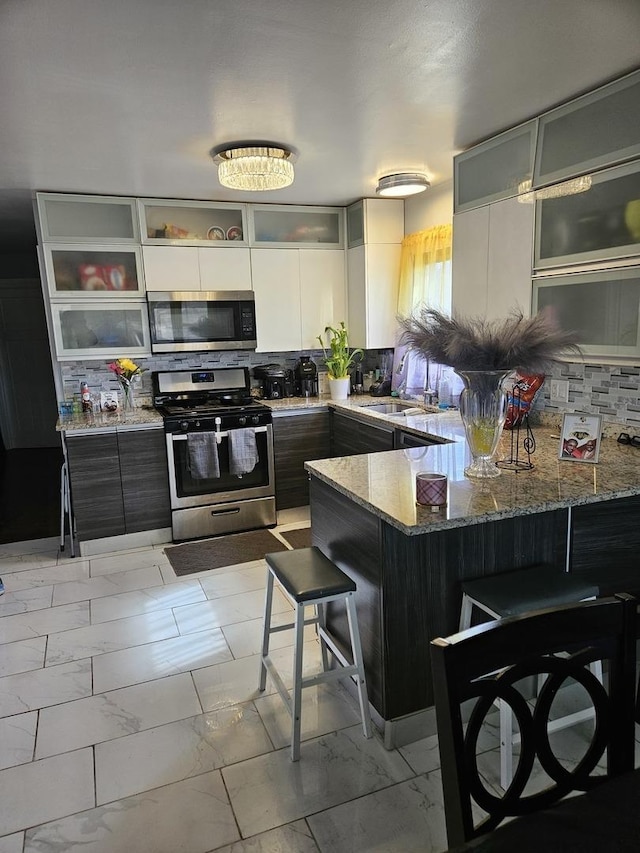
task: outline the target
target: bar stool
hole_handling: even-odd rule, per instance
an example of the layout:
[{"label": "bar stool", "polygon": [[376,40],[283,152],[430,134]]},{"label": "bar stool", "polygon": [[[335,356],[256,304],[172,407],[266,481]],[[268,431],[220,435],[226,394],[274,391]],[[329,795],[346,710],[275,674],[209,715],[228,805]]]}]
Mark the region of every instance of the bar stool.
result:
[{"label": "bar stool", "polygon": [[[459,630],[463,631],[471,626],[472,612],[474,606],[496,619],[519,615],[530,611],[597,598],[599,594],[598,586],[576,574],[568,573],[547,565],[534,565],[526,569],[465,581],[461,585],[463,595],[460,615]],[[501,785],[506,791],[513,779],[513,745],[519,743],[519,735],[513,735],[512,708],[505,702],[499,702],[500,719]],[[593,708],[588,708],[550,721],[547,728],[550,733],[576,724],[593,717]],[[602,682],[602,661],[595,661],[590,667],[595,676]]]},{"label": "bar stool", "polygon": [[[367,739],[372,733],[364,667],[354,597],[357,585],[316,547],[266,554],[267,576],[264,623],[259,682],[259,691],[264,691],[268,672],[292,719],[291,761],[300,760],[301,709],[302,689],[327,681],[350,676],[357,687],[363,730]],[[295,628],[294,656],[293,695],[290,695],[269,655],[270,634]],[[353,663],[345,657],[326,630],[325,606],[329,601],[344,600],[347,612]],[[323,669],[322,673],[302,678],[304,626],[316,623],[321,646]],[[278,580],[295,610],[294,623],[271,627],[274,579]],[[304,620],[305,605],[315,605],[316,617]],[[341,666],[335,669],[329,669],[328,650]]]}]

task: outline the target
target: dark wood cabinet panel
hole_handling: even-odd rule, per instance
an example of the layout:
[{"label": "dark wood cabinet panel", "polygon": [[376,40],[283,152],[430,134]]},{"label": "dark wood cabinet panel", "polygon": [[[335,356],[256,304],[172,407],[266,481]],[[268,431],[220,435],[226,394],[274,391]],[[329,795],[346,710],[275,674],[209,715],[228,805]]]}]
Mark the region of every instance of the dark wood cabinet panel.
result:
[{"label": "dark wood cabinet panel", "polygon": [[330,454],[329,411],[323,411],[274,418],[273,425],[275,468],[276,506],[278,510],[298,506],[303,506],[309,504],[309,488],[308,475],[304,467],[306,461],[327,458]]},{"label": "dark wood cabinet panel", "polygon": [[378,426],[334,411],[331,414],[331,455],[335,457],[390,450],[394,448],[394,428]]},{"label": "dark wood cabinet panel", "polygon": [[67,435],[66,440],[71,486],[71,491],[77,534],[80,541],[119,535],[124,534],[124,511],[120,472],[117,435],[113,432],[109,434],[100,434],[88,436],[79,436]]},{"label": "dark wood cabinet panel", "polygon": [[82,541],[162,528],[171,526],[170,503],[164,430],[145,429],[92,435],[66,435],[72,500],[78,538]]},{"label": "dark wood cabinet panel", "polygon": [[165,434],[163,430],[145,430],[118,433],[118,442],[121,480],[125,519],[125,529],[127,533],[171,527],[171,516]]}]

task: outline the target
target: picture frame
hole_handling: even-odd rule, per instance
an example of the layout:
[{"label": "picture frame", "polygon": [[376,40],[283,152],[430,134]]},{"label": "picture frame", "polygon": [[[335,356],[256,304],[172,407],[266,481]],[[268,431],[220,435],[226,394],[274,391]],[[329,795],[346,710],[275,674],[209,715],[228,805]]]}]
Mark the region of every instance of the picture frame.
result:
[{"label": "picture frame", "polygon": [[602,433],[602,415],[575,413],[565,413],[563,417],[560,441],[557,455],[560,460],[591,463],[597,463],[599,457]]}]

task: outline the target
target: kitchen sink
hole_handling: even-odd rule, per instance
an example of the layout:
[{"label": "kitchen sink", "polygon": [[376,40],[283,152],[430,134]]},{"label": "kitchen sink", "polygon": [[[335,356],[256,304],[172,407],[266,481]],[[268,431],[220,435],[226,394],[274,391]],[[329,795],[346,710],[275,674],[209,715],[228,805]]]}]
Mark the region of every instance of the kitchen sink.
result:
[{"label": "kitchen sink", "polygon": [[403,415],[407,412],[414,414],[422,413],[423,409],[414,405],[413,403],[395,402],[391,402],[367,405],[360,407],[367,411],[391,415]]}]

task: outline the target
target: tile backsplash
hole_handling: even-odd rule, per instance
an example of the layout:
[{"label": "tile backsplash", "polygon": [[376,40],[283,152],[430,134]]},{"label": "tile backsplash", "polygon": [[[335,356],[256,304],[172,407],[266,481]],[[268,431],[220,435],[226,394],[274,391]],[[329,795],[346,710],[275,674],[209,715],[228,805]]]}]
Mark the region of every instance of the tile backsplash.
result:
[{"label": "tile backsplash", "polygon": [[[606,365],[584,362],[563,362],[555,365],[553,370],[549,372],[541,392],[535,402],[534,409],[546,413],[583,412],[603,415],[604,421],[640,426],[640,365]],[[550,402],[550,382],[551,378],[569,381],[569,403]]]}]

